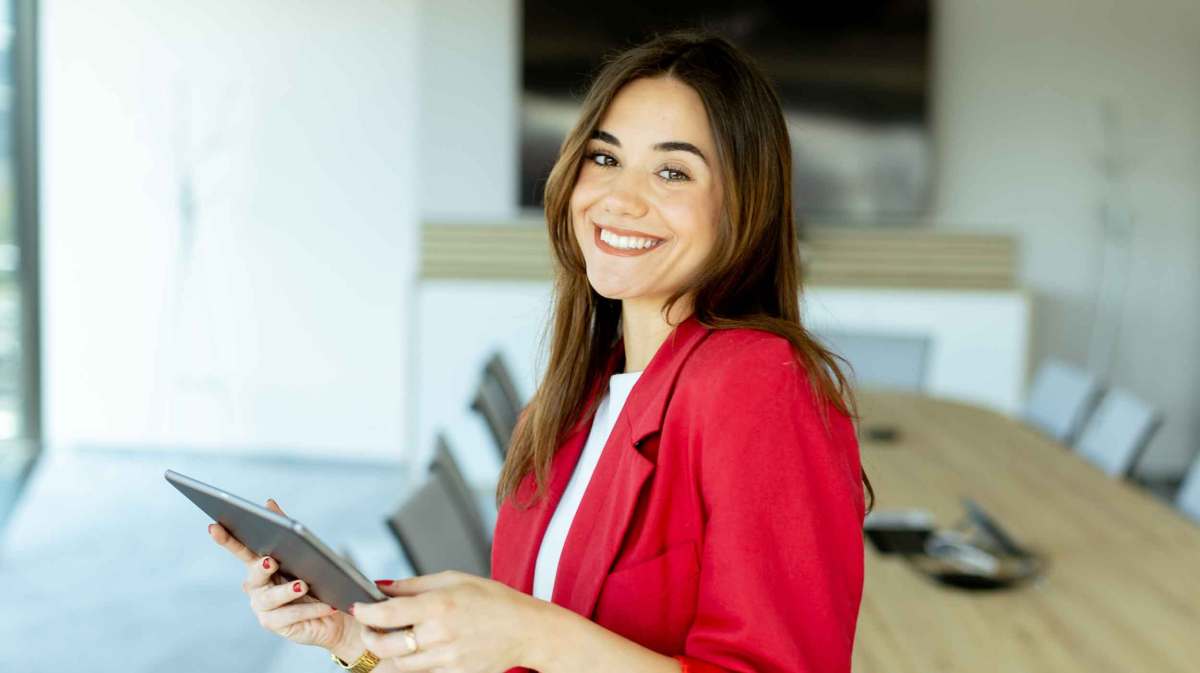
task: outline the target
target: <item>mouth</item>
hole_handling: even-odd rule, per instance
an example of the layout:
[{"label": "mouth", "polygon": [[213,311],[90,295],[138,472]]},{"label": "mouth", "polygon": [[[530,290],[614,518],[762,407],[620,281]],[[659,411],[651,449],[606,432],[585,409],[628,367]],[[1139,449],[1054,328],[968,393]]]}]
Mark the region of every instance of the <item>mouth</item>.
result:
[{"label": "mouth", "polygon": [[623,236],[593,224],[595,245],[603,252],[616,256],[639,256],[650,252],[662,246],[666,239],[638,236]]}]

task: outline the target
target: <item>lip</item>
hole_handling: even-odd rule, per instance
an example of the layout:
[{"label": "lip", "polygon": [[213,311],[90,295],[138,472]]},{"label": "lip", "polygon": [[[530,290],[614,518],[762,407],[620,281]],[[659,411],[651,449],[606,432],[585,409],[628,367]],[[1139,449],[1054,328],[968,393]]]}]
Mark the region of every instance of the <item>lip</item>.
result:
[{"label": "lip", "polygon": [[[594,244],[603,252],[616,256],[638,256],[652,252],[663,246],[665,239],[659,239],[661,242],[649,248],[633,250],[622,249],[613,247],[602,240],[600,236],[601,230],[600,226],[593,223],[594,235]],[[609,230],[620,235],[630,235],[645,238],[656,238],[631,232],[625,233],[621,230],[613,228],[604,227]]]},{"label": "lip", "polygon": [[618,235],[642,238],[662,240],[661,238],[640,232],[631,230],[626,230],[610,226],[602,226],[597,223],[593,222],[593,226],[610,231]]}]

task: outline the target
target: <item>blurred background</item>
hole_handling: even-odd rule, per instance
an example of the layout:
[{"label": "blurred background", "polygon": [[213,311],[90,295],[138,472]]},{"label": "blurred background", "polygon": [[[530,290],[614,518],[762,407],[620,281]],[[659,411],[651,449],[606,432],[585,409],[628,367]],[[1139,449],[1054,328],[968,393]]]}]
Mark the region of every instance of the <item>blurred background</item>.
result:
[{"label": "blurred background", "polygon": [[[284,643],[258,626],[239,588],[243,569],[203,533],[210,520],[161,478],[168,467],[260,503],[271,496],[371,578],[458,568],[487,575],[495,484],[514,419],[542,372],[551,262],[539,203],[545,178],[602,56],[669,28],[700,25],[730,38],[761,64],[779,91],[791,133],[806,285],[801,304],[812,331],[851,362],[862,398],[861,454],[878,492],[879,526],[927,540],[946,531],[970,497],[1009,533],[973,543],[993,556],[955,557],[956,571],[926,572],[933,546],[903,554],[871,540],[855,670],[1194,671],[1200,662],[1193,636],[1200,622],[1200,222],[1200,8],[1193,0],[885,0],[810,7],[771,2],[695,2],[665,10],[622,1],[604,6],[539,0],[41,0],[0,1],[0,456],[0,578],[10,607],[0,619],[0,654],[26,665],[63,648],[95,670],[329,670],[325,652]],[[1032,550],[1049,565],[1001,578],[1010,558]]]}]

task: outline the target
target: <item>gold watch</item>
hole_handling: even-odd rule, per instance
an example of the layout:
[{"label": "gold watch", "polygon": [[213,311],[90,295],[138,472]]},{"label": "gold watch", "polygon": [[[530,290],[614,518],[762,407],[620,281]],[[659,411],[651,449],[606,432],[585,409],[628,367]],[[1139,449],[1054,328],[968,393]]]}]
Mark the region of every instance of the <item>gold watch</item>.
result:
[{"label": "gold watch", "polygon": [[331,653],[331,657],[336,664],[343,669],[349,670],[353,673],[368,673],[374,669],[380,661],[379,657],[368,649],[363,652],[353,664],[347,664],[335,654]]}]

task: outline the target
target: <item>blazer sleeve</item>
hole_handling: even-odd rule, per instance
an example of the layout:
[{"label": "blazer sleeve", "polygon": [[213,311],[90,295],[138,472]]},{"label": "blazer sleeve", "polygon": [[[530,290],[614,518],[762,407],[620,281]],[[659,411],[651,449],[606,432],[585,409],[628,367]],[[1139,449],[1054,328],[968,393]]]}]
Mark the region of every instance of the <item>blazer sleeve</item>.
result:
[{"label": "blazer sleeve", "polygon": [[742,347],[713,370],[698,426],[700,489],[706,515],[696,615],[686,637],[684,654],[675,656],[686,673],[764,672],[848,673],[863,583],[863,517],[865,513],[857,442],[852,423],[832,405],[827,405],[830,435],[818,415],[817,398],[786,340],[776,337]]}]

